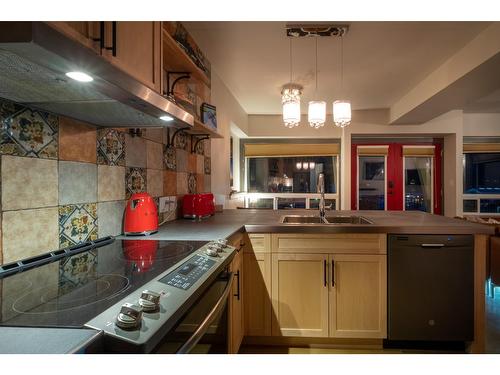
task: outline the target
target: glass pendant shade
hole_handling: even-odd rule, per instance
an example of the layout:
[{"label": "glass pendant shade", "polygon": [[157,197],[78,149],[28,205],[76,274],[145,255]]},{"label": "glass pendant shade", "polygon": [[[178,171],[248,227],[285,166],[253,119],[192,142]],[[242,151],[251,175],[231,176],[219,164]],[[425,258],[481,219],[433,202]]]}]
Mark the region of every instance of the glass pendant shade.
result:
[{"label": "glass pendant shade", "polygon": [[323,127],[326,119],[326,101],[310,101],[308,111],[308,121],[311,127],[318,128]]},{"label": "glass pendant shade", "polygon": [[283,117],[283,121],[285,126],[291,128],[299,125],[300,121],[300,95],[301,93],[299,88],[291,87],[287,88],[283,88],[282,93]]},{"label": "glass pendant shade", "polygon": [[349,125],[351,122],[351,105],[350,101],[342,100],[338,100],[333,102],[333,114],[334,124],[338,127],[342,128]]},{"label": "glass pendant shade", "polygon": [[301,162],[297,162],[296,164],[296,168],[297,170],[301,170],[302,168],[302,163]]},{"label": "glass pendant shade", "polygon": [[309,168],[312,169],[310,170],[315,169],[315,162],[309,162]]}]

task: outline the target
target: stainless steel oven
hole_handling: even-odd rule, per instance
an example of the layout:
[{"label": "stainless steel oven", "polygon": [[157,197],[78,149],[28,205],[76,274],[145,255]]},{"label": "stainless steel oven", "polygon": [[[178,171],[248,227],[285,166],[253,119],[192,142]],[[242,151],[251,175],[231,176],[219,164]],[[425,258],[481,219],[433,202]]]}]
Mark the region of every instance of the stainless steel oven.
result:
[{"label": "stainless steel oven", "polygon": [[216,278],[213,282],[165,336],[153,352],[159,354],[186,354],[191,353],[196,354],[217,353],[221,354],[228,353],[228,299],[234,276],[226,267]]}]

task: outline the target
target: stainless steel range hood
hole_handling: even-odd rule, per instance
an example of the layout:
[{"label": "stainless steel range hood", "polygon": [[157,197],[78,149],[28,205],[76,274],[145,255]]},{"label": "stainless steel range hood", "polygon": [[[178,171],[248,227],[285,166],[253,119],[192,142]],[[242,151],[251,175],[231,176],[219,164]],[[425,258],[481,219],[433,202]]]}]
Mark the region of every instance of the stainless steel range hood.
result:
[{"label": "stainless steel range hood", "polygon": [[[117,68],[90,49],[68,38],[42,22],[0,22],[0,97],[97,125],[112,127],[152,127],[165,126],[188,127],[193,126],[193,116],[172,102]],[[65,73],[70,71],[84,71],[93,77],[94,81],[86,83],[78,82],[66,77]],[[173,116],[175,120],[171,122],[160,121],[159,117],[167,114]]]}]

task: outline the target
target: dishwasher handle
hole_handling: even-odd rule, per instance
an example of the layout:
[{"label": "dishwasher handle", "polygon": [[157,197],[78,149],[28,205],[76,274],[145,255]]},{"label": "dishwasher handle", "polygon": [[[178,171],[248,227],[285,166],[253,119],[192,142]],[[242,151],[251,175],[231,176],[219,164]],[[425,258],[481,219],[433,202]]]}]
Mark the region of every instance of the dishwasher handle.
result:
[{"label": "dishwasher handle", "polygon": [[422,243],[421,246],[423,248],[441,248],[445,246],[445,244],[441,243]]}]

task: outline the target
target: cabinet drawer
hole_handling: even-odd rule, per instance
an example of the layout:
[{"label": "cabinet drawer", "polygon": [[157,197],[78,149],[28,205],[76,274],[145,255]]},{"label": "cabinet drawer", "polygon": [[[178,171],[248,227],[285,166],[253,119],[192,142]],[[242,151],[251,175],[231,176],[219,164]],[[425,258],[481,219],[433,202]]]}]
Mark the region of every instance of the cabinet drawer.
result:
[{"label": "cabinet drawer", "polygon": [[340,253],[367,254],[386,254],[386,234],[330,234],[326,235],[322,234],[290,234],[280,233],[278,234],[272,234],[272,253],[327,253],[331,254]]},{"label": "cabinet drawer", "polygon": [[248,234],[251,245],[251,247],[247,247],[248,251],[252,251],[256,253],[267,253],[271,252],[271,235],[269,234]]}]

